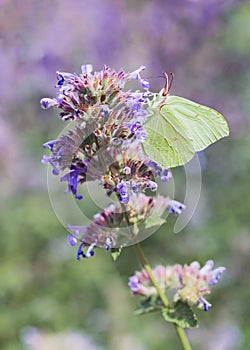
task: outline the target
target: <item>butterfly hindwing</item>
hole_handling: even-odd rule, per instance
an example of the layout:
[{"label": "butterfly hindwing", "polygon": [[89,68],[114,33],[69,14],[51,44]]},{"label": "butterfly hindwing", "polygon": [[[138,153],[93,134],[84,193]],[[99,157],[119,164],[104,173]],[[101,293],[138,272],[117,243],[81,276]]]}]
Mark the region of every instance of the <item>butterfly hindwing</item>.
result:
[{"label": "butterfly hindwing", "polygon": [[165,168],[171,168],[179,165],[184,164],[190,160],[195,153],[193,141],[187,134],[181,123],[174,116],[171,118],[166,118],[160,111],[152,115],[144,127],[147,135],[146,141],[142,145],[145,153],[152,159]]}]

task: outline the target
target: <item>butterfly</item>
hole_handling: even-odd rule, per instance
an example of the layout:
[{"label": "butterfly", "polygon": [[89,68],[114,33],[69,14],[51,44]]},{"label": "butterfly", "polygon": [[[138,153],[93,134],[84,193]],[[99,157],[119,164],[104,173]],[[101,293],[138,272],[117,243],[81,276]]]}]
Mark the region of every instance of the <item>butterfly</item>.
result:
[{"label": "butterfly", "polygon": [[147,135],[146,139],[142,144],[143,149],[145,154],[164,168],[171,168],[183,165],[189,161],[193,157],[195,153],[204,149],[218,140],[229,135],[229,130],[227,122],[219,112],[213,109],[182,97],[169,95],[168,93],[173,81],[173,73],[171,73],[171,80],[168,86],[168,76],[165,72],[166,84],[159,94],[155,94],[152,100],[148,101],[149,109],[149,116],[146,123],[143,125]]}]

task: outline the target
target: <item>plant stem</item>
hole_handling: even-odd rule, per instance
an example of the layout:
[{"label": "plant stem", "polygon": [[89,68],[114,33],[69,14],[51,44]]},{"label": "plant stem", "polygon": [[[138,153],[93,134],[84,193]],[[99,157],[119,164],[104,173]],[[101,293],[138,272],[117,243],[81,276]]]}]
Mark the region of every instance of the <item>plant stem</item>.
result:
[{"label": "plant stem", "polygon": [[[158,284],[154,276],[151,268],[145,256],[139,243],[137,241],[134,245],[138,259],[140,262],[142,266],[147,272],[150,279],[153,285],[156,289],[158,294],[162,301],[165,307],[168,307],[169,303],[167,298],[163,291]],[[192,350],[191,346],[185,332],[183,328],[176,324],[174,324],[176,331],[184,350]],[[130,226],[130,222],[128,214],[126,210],[126,206],[125,205],[121,203],[121,205],[128,227]]]},{"label": "plant stem", "polygon": [[144,254],[139,243],[136,243],[134,247],[135,247],[136,252],[137,256],[143,267],[147,272],[150,279],[155,288],[156,288],[157,292],[161,299],[164,305],[167,307],[169,304],[168,300],[162,289],[159,286],[154,276],[151,268],[149,264],[146,259]]},{"label": "plant stem", "polygon": [[178,335],[184,349],[187,350],[192,350],[192,349],[186,334],[183,328],[176,324],[174,324],[175,326],[176,331]]},{"label": "plant stem", "polygon": [[[153,285],[156,289],[158,294],[162,301],[164,305],[164,306],[168,307],[169,303],[167,298],[163,291],[159,286],[154,276],[151,268],[145,256],[139,243],[136,243],[134,247],[135,247],[136,253],[139,260],[142,266],[147,272],[150,279]],[[174,324],[175,328],[180,340],[184,350],[192,350],[191,346],[185,332],[183,328],[176,324]]]}]

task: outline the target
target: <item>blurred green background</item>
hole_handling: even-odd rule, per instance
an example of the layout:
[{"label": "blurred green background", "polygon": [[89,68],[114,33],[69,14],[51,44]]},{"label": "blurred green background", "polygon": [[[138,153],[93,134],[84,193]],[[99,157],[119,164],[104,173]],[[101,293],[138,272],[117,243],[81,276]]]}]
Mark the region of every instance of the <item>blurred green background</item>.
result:
[{"label": "blurred green background", "polygon": [[[201,329],[188,331],[194,349],[209,350],[245,350],[250,348],[250,315],[249,308],[250,286],[249,270],[250,258],[250,147],[249,124],[250,98],[250,1],[222,0],[161,0],[133,1],[111,0],[33,1],[1,0],[0,5],[0,64],[1,68],[0,93],[0,171],[1,175],[0,252],[0,350],[67,350],[72,348],[96,350],[128,350],[176,350],[181,349],[173,328],[155,314],[138,317],[132,315],[138,301],[131,297],[127,285],[127,279],[139,266],[132,248],[126,248],[116,264],[104,250],[98,250],[94,258],[79,262],[75,260],[75,250],[66,245],[66,229],[60,224],[50,204],[46,182],[46,167],[39,162],[43,154],[42,143],[55,138],[65,125],[56,116],[56,112],[40,110],[39,99],[55,94],[56,70],[78,72],[83,63],[92,63],[96,71],[106,64],[116,69],[135,70],[142,64],[148,67],[143,76],[149,78],[152,90],[159,91],[164,81],[156,77],[164,71],[174,71],[175,77],[172,94],[183,96],[218,109],[228,120],[231,131],[230,137],[215,144],[200,155],[203,173],[201,198],[192,220],[180,234],[172,234],[176,218],[171,218],[159,232],[142,243],[151,264],[188,263],[197,259],[203,264],[207,259],[213,258],[218,266],[227,266],[227,271],[208,299],[214,305],[208,313],[198,312]],[[182,169],[175,169],[176,199],[183,200],[185,183]],[[86,201],[86,211],[94,215],[94,209]]]}]

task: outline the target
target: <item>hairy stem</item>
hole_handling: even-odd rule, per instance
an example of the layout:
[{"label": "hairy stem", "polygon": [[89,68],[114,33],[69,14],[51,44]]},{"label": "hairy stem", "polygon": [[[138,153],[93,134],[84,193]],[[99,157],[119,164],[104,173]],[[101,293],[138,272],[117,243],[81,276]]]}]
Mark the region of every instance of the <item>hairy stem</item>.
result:
[{"label": "hairy stem", "polygon": [[143,267],[147,272],[150,279],[155,288],[156,288],[157,292],[161,299],[164,305],[167,307],[169,304],[168,300],[162,289],[159,286],[154,276],[151,268],[145,257],[143,252],[139,243],[138,243],[134,245],[138,259]]},{"label": "hairy stem", "polygon": [[[139,243],[137,241],[134,246],[135,250],[136,250],[136,254],[142,266],[147,272],[150,279],[153,285],[156,289],[158,294],[162,301],[165,307],[168,307],[169,303],[169,302],[165,294],[158,284],[154,276],[151,268],[145,256]],[[192,350],[192,349],[186,334],[183,328],[176,324],[174,324],[176,331],[184,350]],[[122,208],[128,227],[130,226],[130,222],[128,214],[126,210],[126,206],[125,205],[121,203]]]},{"label": "hairy stem", "polygon": [[175,324],[175,328],[176,330],[183,347],[183,349],[188,350],[192,350],[192,349],[186,334],[183,328],[178,325]]},{"label": "hairy stem", "polygon": [[[159,286],[154,276],[151,268],[145,256],[139,243],[136,243],[135,246],[136,253],[139,260],[142,266],[147,272],[150,279],[153,285],[156,289],[158,294],[162,301],[164,305],[164,306],[168,307],[169,303],[167,297]],[[184,350],[192,350],[192,349],[186,334],[183,328],[176,324],[174,324],[175,328],[180,340]]]}]

